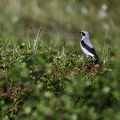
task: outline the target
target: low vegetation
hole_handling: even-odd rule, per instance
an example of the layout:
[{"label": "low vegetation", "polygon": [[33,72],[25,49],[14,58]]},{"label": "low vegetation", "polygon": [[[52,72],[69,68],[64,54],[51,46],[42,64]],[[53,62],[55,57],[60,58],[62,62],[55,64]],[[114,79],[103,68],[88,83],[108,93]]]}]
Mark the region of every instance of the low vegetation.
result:
[{"label": "low vegetation", "polygon": [[111,59],[105,63],[101,61],[100,65],[95,65],[93,59],[88,59],[82,58],[75,54],[70,54],[66,52],[64,47],[64,51],[60,51],[56,48],[50,47],[48,48],[44,46],[40,49],[36,51],[33,51],[33,47],[27,50],[26,44],[21,43],[23,44],[15,49],[1,49],[1,54],[2,52],[0,63],[1,63],[0,68],[0,84],[1,118],[6,120],[13,119],[24,119],[37,120],[38,118],[43,119],[53,119],[64,120],[71,119],[69,120],[85,119],[89,119],[93,120],[106,118],[119,118],[119,113],[118,109],[119,103],[119,75],[118,70],[114,68],[120,66],[114,66],[115,60]]}]

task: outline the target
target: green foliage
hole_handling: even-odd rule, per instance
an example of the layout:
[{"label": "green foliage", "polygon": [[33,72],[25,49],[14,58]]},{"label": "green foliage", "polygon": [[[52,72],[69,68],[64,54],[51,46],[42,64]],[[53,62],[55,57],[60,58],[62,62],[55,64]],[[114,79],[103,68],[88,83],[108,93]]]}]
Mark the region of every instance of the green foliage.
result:
[{"label": "green foliage", "polygon": [[[31,120],[36,119],[34,120],[43,119],[65,120],[70,119],[70,120],[85,119],[89,119],[94,120],[99,119],[103,119],[107,120],[109,118],[114,119],[112,118],[119,119],[119,98],[120,100],[119,91],[119,64],[116,59],[111,59],[105,64],[101,63],[100,65],[95,65],[91,59],[89,60],[81,59],[76,55],[72,54],[72,55],[66,54],[61,52],[61,56],[60,54],[59,57],[57,52],[54,48],[50,50],[42,51],[42,48],[34,53],[32,49],[28,51],[24,48],[18,48],[17,51],[11,50],[4,51],[4,55],[1,56],[1,67],[0,74],[1,72],[0,81],[0,97],[1,115],[0,115],[2,119],[23,119],[27,120],[27,119]],[[116,62],[116,65],[113,64]]]}]

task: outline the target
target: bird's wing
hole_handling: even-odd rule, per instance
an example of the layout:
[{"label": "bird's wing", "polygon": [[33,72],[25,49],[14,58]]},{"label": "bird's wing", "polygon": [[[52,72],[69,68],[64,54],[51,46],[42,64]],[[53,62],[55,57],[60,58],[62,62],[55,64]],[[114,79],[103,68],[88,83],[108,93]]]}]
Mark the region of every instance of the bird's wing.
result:
[{"label": "bird's wing", "polygon": [[99,58],[96,53],[95,49],[92,47],[93,48],[90,47],[86,44],[85,43],[82,39],[81,44],[82,46],[91,53],[96,57]]},{"label": "bird's wing", "polygon": [[93,47],[92,43],[91,43],[89,38],[86,38],[83,40],[85,44],[89,46],[90,48],[94,48]]}]

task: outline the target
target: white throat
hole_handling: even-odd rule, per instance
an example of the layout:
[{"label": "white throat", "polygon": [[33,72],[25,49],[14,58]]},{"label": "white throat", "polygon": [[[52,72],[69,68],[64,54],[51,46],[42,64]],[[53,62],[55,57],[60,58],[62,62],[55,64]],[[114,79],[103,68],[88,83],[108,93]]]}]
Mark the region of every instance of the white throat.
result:
[{"label": "white throat", "polygon": [[89,36],[82,36],[82,39],[80,40],[89,39]]},{"label": "white throat", "polygon": [[82,41],[85,37],[86,36],[82,36],[82,40],[81,38]]}]

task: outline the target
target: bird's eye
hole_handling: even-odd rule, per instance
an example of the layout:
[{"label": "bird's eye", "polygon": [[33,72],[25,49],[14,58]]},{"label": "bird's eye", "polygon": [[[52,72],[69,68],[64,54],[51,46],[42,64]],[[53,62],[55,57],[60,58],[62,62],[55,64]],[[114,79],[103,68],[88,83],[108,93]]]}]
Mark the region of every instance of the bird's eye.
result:
[{"label": "bird's eye", "polygon": [[82,31],[82,35],[85,36],[85,33],[83,32]]}]

